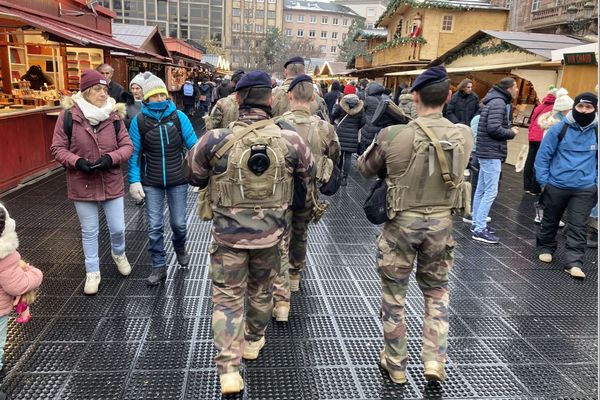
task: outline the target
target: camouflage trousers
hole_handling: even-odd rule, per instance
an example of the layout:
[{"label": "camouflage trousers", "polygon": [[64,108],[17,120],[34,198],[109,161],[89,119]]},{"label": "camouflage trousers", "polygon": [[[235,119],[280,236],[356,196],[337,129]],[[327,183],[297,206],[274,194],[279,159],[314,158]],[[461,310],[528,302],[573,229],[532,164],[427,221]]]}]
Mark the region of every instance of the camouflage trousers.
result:
[{"label": "camouflage trousers", "polygon": [[389,368],[400,371],[405,371],[408,360],[405,315],[405,301],[415,257],[417,261],[416,279],[424,298],[423,345],[421,356],[423,362],[432,361],[445,362],[447,350],[448,323],[448,274],[452,266],[454,241],[452,237],[452,218],[443,213],[434,217],[404,212],[386,224],[378,242],[377,266],[382,284],[382,314],[386,361]]},{"label": "camouflage trousers", "polygon": [[275,280],[274,289],[274,298],[276,302],[290,302],[291,294],[290,295],[289,275],[299,275],[306,265],[306,261],[308,230],[308,225],[312,218],[312,210],[313,206],[312,201],[307,201],[306,205],[303,209],[295,211],[289,213],[289,219],[291,224],[291,228],[287,230],[282,241],[281,266],[280,272]]},{"label": "camouflage trousers", "polygon": [[[209,246],[210,260],[210,266],[209,275],[212,280],[212,299],[213,303],[212,322],[213,339],[218,352],[216,359],[217,369],[219,374],[234,372],[239,370],[244,348],[244,340],[256,341],[265,335],[266,328],[271,318],[273,281],[280,268],[280,251],[278,245],[263,249],[236,249],[223,246],[214,242]],[[247,296],[247,309],[245,309],[245,300]]]}]

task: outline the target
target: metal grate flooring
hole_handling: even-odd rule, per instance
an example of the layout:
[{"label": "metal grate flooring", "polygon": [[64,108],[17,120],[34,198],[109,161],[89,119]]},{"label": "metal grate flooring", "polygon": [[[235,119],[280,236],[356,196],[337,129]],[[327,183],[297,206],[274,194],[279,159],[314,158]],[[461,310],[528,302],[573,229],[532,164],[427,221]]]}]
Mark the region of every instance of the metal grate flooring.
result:
[{"label": "metal grate flooring", "polygon": [[[407,386],[394,385],[376,363],[382,343],[382,326],[377,316],[379,307],[379,280],[374,268],[375,239],[380,229],[365,220],[361,208],[369,183],[353,172],[348,186],[337,193],[322,221],[311,227],[308,266],[300,293],[293,295],[293,306],[289,324],[272,323],[267,332],[267,344],[258,360],[245,363],[243,370],[248,389],[232,399],[413,399],[422,398],[493,399],[596,399],[598,394],[597,257],[595,250],[587,250],[585,268],[588,278],[581,283],[570,278],[557,265],[547,266],[537,261],[534,246],[533,197],[522,193],[522,176],[507,166],[491,216],[502,242],[495,246],[472,242],[468,225],[457,220],[455,227],[457,246],[455,265],[451,273],[451,302],[448,377],[446,384],[425,384],[419,358],[423,302],[414,280],[408,293],[407,318],[410,356]],[[213,360],[215,352],[211,339],[211,304],[206,251],[210,238],[209,225],[195,218],[195,196],[188,197],[189,246],[193,262],[188,270],[177,269],[172,255],[167,282],[151,289],[143,281],[151,269],[146,249],[145,218],[141,208],[126,200],[127,253],[135,269],[129,278],[121,278],[111,261],[106,224],[101,225],[102,286],[98,297],[82,296],[84,273],[78,221],[72,204],[66,199],[65,175],[61,172],[1,197],[17,222],[23,257],[46,273],[39,301],[32,306],[33,320],[22,327],[10,319],[2,387],[12,399],[217,399],[221,397]]]}]

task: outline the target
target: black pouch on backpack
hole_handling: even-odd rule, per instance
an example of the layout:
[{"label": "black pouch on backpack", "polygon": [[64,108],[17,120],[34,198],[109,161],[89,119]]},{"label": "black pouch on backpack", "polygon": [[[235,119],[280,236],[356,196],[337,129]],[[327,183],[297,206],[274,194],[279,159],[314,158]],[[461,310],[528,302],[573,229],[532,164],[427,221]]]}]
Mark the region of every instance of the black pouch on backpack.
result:
[{"label": "black pouch on backpack", "polygon": [[378,178],[371,188],[368,196],[363,205],[363,209],[368,220],[372,223],[377,225],[388,221],[386,199],[388,186],[385,179]]},{"label": "black pouch on backpack", "polygon": [[331,196],[335,194],[339,189],[341,185],[342,177],[341,172],[338,166],[334,165],[332,171],[330,178],[328,182],[320,186],[319,191],[323,194],[327,196]]}]

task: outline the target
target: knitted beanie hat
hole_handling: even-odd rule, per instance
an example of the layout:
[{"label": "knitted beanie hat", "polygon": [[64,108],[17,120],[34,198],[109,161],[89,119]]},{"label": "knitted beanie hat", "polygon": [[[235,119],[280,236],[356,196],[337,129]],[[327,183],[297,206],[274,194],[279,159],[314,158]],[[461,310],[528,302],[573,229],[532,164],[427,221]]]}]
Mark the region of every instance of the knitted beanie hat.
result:
[{"label": "knitted beanie hat", "polygon": [[87,69],[82,73],[80,81],[80,92],[83,92],[89,88],[97,84],[102,84],[108,86],[108,82],[102,74],[95,70]]},{"label": "knitted beanie hat", "polygon": [[556,93],[556,99],[554,103],[553,110],[556,111],[564,111],[571,110],[574,102],[572,98],[568,95],[568,91],[563,88],[559,88]]},{"label": "knitted beanie hat", "polygon": [[150,72],[146,71],[148,72],[143,73],[141,85],[144,95],[143,99],[145,101],[150,97],[154,95],[162,93],[168,96],[168,91],[166,86],[164,82],[159,78]]},{"label": "knitted beanie hat", "polygon": [[142,87],[143,81],[144,81],[143,74],[144,73],[140,73],[134,77],[130,82],[129,84],[129,88],[131,88],[133,84],[135,84],[141,87]]},{"label": "knitted beanie hat", "polygon": [[354,94],[356,93],[356,89],[355,86],[351,85],[352,84],[348,84],[344,86],[343,94],[346,95],[350,94]]}]

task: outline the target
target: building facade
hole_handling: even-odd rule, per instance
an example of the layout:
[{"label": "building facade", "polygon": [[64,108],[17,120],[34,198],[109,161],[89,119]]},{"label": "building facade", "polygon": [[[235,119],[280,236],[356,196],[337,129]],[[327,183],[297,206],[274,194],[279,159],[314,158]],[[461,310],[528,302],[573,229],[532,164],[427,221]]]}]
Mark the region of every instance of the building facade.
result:
[{"label": "building facade", "polygon": [[335,0],[334,3],[343,5],[351,9],[357,14],[365,18],[365,29],[373,29],[379,17],[387,8],[389,0]]},{"label": "building facade", "polygon": [[111,9],[116,13],[115,22],[129,24],[153,26],[158,25],[163,36],[181,39],[188,39],[205,41],[210,39],[221,46],[223,39],[224,16],[223,11],[223,0],[179,0],[175,1],[155,0],[96,0],[99,4]]},{"label": "building facade", "polygon": [[266,33],[268,29],[276,28],[282,31],[283,11],[283,0],[224,0],[225,15],[223,45],[227,57],[231,62],[232,69],[241,68],[255,68],[260,61],[260,53]]},{"label": "building facade", "polygon": [[350,25],[354,19],[365,19],[344,5],[333,3],[289,0],[285,2],[283,24],[283,34],[290,40],[303,40],[307,39],[314,42],[314,48],[319,50],[324,60],[331,61],[336,61],[339,53],[339,46],[346,38]]}]

